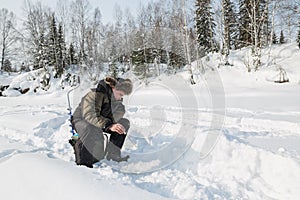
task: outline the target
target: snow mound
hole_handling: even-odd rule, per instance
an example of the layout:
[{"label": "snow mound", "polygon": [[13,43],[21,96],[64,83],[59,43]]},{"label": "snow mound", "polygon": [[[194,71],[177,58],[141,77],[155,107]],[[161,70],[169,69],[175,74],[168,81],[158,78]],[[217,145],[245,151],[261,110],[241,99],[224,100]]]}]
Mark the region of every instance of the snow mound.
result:
[{"label": "snow mound", "polygon": [[43,199],[47,200],[60,199],[71,199],[75,200],[90,199],[106,199],[119,200],[121,196],[125,200],[139,199],[141,196],[145,199],[149,200],[156,199],[164,199],[164,198],[131,186],[126,186],[117,182],[106,183],[108,182],[94,175],[92,171],[88,170],[84,167],[78,167],[73,164],[57,159],[49,158],[45,155],[34,153],[25,153],[14,156],[0,165],[0,172],[1,180],[0,184],[1,190],[1,194],[7,199],[13,200],[22,199]]}]

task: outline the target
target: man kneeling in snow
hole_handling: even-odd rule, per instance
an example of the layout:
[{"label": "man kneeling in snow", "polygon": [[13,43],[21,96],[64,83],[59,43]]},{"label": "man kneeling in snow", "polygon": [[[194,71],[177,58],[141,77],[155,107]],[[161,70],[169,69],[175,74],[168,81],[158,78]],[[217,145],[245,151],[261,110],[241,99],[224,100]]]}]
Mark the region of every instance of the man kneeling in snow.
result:
[{"label": "man kneeling in snow", "polygon": [[[76,131],[80,136],[74,146],[76,162],[79,165],[84,165],[88,167],[93,167],[93,164],[104,158],[106,155],[106,159],[119,162],[128,160],[129,156],[121,157],[121,149],[124,143],[126,135],[130,125],[129,120],[123,117],[125,113],[125,108],[122,102],[122,97],[125,95],[129,95],[132,91],[133,86],[130,79],[122,79],[120,78],[116,80],[110,77],[108,77],[100,81],[96,89],[93,89],[84,96],[75,111],[72,120],[72,124]],[[104,140],[103,131],[110,134],[110,140],[105,151],[104,148]]]}]

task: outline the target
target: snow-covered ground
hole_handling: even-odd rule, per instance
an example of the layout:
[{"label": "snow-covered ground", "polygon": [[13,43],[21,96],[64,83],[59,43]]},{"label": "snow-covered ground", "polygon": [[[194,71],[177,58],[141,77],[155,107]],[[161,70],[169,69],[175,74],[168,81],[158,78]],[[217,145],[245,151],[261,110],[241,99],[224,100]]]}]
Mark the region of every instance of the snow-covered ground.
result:
[{"label": "snow-covered ground", "polygon": [[[191,200],[210,199],[298,199],[300,195],[300,68],[299,64],[300,52],[293,43],[272,48],[270,61],[265,51],[262,63],[273,61],[275,63],[268,67],[264,66],[259,71],[248,73],[242,56],[248,51],[236,51],[229,60],[235,65],[231,67],[222,66],[214,71],[209,71],[204,75],[196,75],[198,84],[191,86],[187,82],[188,73],[184,71],[172,77],[162,76],[147,87],[136,85],[134,93],[125,99],[127,115],[132,124],[125,144],[123,153],[132,155],[129,162],[118,164],[104,160],[99,163],[92,169],[75,165],[72,147],[67,143],[70,137],[67,110],[66,90],[52,90],[35,94],[31,91],[23,96],[0,97],[0,177],[1,199],[21,199],[131,199],[187,199]],[[277,69],[279,65],[286,70],[290,83],[277,84],[272,81],[278,73]],[[71,99],[74,108],[86,90],[86,86],[73,91]],[[0,79],[2,85],[23,80],[16,74],[14,79],[3,74]],[[212,56],[206,65],[215,66],[218,58]]]}]

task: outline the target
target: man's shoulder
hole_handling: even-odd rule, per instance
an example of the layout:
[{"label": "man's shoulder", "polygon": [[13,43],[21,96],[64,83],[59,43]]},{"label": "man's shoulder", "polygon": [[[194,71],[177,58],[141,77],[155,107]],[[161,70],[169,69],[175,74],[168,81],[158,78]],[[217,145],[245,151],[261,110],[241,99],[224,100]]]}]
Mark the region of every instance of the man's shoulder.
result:
[{"label": "man's shoulder", "polygon": [[104,80],[100,80],[102,81],[98,81],[100,82],[98,83],[96,88],[95,89],[96,92],[104,93],[108,93],[109,91],[109,85],[106,84]]}]

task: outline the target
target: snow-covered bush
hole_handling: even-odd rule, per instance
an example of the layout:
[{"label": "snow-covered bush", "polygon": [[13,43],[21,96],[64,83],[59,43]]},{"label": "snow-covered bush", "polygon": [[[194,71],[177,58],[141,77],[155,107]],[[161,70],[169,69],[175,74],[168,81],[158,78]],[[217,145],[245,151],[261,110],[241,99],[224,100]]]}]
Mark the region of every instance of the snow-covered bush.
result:
[{"label": "snow-covered bush", "polygon": [[40,89],[46,91],[50,88],[50,83],[51,75],[47,70],[43,68],[44,69],[40,69],[28,72],[18,75],[12,79],[12,80],[7,88],[2,93],[3,96],[18,96],[22,94],[24,94],[30,91],[35,92],[36,92]]},{"label": "snow-covered bush", "polygon": [[60,85],[60,86],[63,90],[66,86],[70,86],[72,87],[78,85],[80,83],[79,76],[75,74],[70,74],[72,73],[68,72],[64,74],[63,74],[61,78]]},{"label": "snow-covered bush", "polygon": [[45,70],[41,73],[40,82],[39,80],[40,84],[40,88],[46,91],[50,88],[50,84],[51,74],[46,70]]}]

